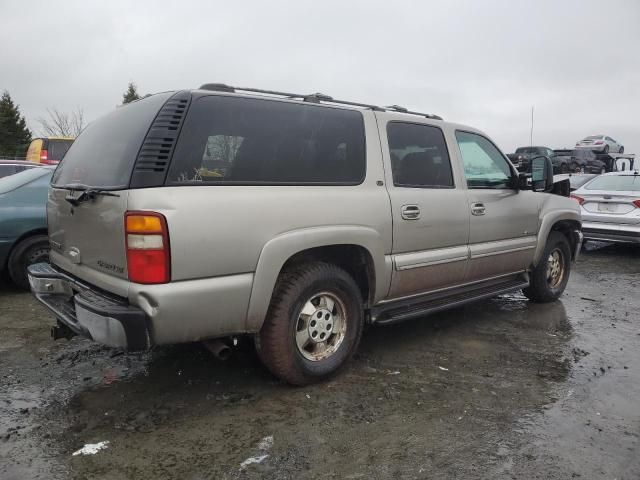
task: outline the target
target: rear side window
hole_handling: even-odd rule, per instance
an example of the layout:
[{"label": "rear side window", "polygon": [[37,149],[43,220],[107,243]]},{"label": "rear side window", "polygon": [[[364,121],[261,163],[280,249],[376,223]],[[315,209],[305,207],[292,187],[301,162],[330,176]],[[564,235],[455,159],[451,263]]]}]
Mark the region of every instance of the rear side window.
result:
[{"label": "rear side window", "polygon": [[217,96],[206,96],[192,103],[175,150],[168,177],[168,184],[220,183],[233,184],[357,184],[363,181],[366,168],[364,127],[362,115],[357,111],[282,102],[270,100]]},{"label": "rear side window", "polygon": [[65,155],[73,142],[72,140],[49,140],[48,145],[48,160],[62,160]]},{"label": "rear side window", "polygon": [[391,159],[394,186],[407,187],[445,188],[454,186],[450,161],[443,133],[439,128],[426,125],[398,122],[390,122],[387,127],[387,133]]},{"label": "rear side window", "polygon": [[81,184],[94,187],[111,188],[127,188],[138,152],[151,123],[159,110],[173,92],[159,94],[119,107],[114,111],[88,125],[73,143],[56,170],[52,182],[54,186],[63,186],[71,184]]}]

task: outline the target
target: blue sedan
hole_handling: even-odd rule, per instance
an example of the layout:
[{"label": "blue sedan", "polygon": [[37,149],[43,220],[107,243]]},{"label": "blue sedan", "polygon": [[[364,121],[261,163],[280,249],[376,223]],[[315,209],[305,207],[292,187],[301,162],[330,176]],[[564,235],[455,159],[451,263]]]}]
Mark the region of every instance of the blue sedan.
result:
[{"label": "blue sedan", "polygon": [[38,167],[29,169],[4,178],[0,178],[0,273],[7,275],[18,286],[22,288],[29,288],[26,269],[29,265],[47,260],[49,252],[49,246],[46,221],[46,204],[49,185],[54,168],[48,167]]}]

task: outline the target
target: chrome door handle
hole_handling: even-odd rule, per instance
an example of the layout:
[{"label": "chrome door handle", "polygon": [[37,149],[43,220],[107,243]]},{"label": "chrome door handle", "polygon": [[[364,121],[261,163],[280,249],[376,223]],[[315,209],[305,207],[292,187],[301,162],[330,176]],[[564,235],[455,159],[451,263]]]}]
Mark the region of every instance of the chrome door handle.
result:
[{"label": "chrome door handle", "polygon": [[472,215],[476,216],[480,216],[485,215],[486,212],[485,207],[483,203],[477,202],[479,203],[473,203],[471,206],[471,211]]},{"label": "chrome door handle", "polygon": [[416,205],[403,205],[401,209],[401,215],[403,219],[408,220],[416,220],[420,218],[420,208]]}]

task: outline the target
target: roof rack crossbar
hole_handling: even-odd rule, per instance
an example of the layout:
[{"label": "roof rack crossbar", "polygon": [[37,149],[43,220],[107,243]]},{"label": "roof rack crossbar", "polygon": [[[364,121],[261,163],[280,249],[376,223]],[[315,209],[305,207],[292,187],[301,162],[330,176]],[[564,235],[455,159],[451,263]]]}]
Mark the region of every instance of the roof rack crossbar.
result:
[{"label": "roof rack crossbar", "polygon": [[376,105],[335,99],[332,97],[321,93],[305,94],[298,94],[271,90],[243,87],[235,87],[217,83],[209,83],[201,86],[200,89],[229,92],[233,93],[239,91],[272,95],[283,96],[290,99],[301,99],[306,102],[313,103],[317,103],[324,102],[352,106],[361,107],[377,111],[392,111],[422,116],[431,119],[442,120],[442,117],[432,114],[428,114],[410,111],[403,107],[396,105],[381,107]]}]

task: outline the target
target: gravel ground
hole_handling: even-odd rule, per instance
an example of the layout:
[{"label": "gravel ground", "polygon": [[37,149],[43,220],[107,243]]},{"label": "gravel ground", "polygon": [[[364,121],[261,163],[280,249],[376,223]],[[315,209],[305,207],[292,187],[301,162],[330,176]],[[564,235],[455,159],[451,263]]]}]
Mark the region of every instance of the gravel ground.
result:
[{"label": "gravel ground", "polygon": [[[53,321],[29,294],[0,285],[0,479],[44,478],[113,479],[335,478],[366,479],[537,478],[640,479],[640,248],[591,243],[583,252],[561,301],[546,305],[531,304],[521,295],[508,295],[403,324],[366,330],[358,356],[336,380],[310,387],[293,388],[276,381],[259,363],[250,345],[240,345],[231,360],[220,363],[198,344],[161,348],[145,354],[128,354],[81,339],[50,341],[48,327]],[[104,447],[93,454],[73,454],[89,443]]]}]

